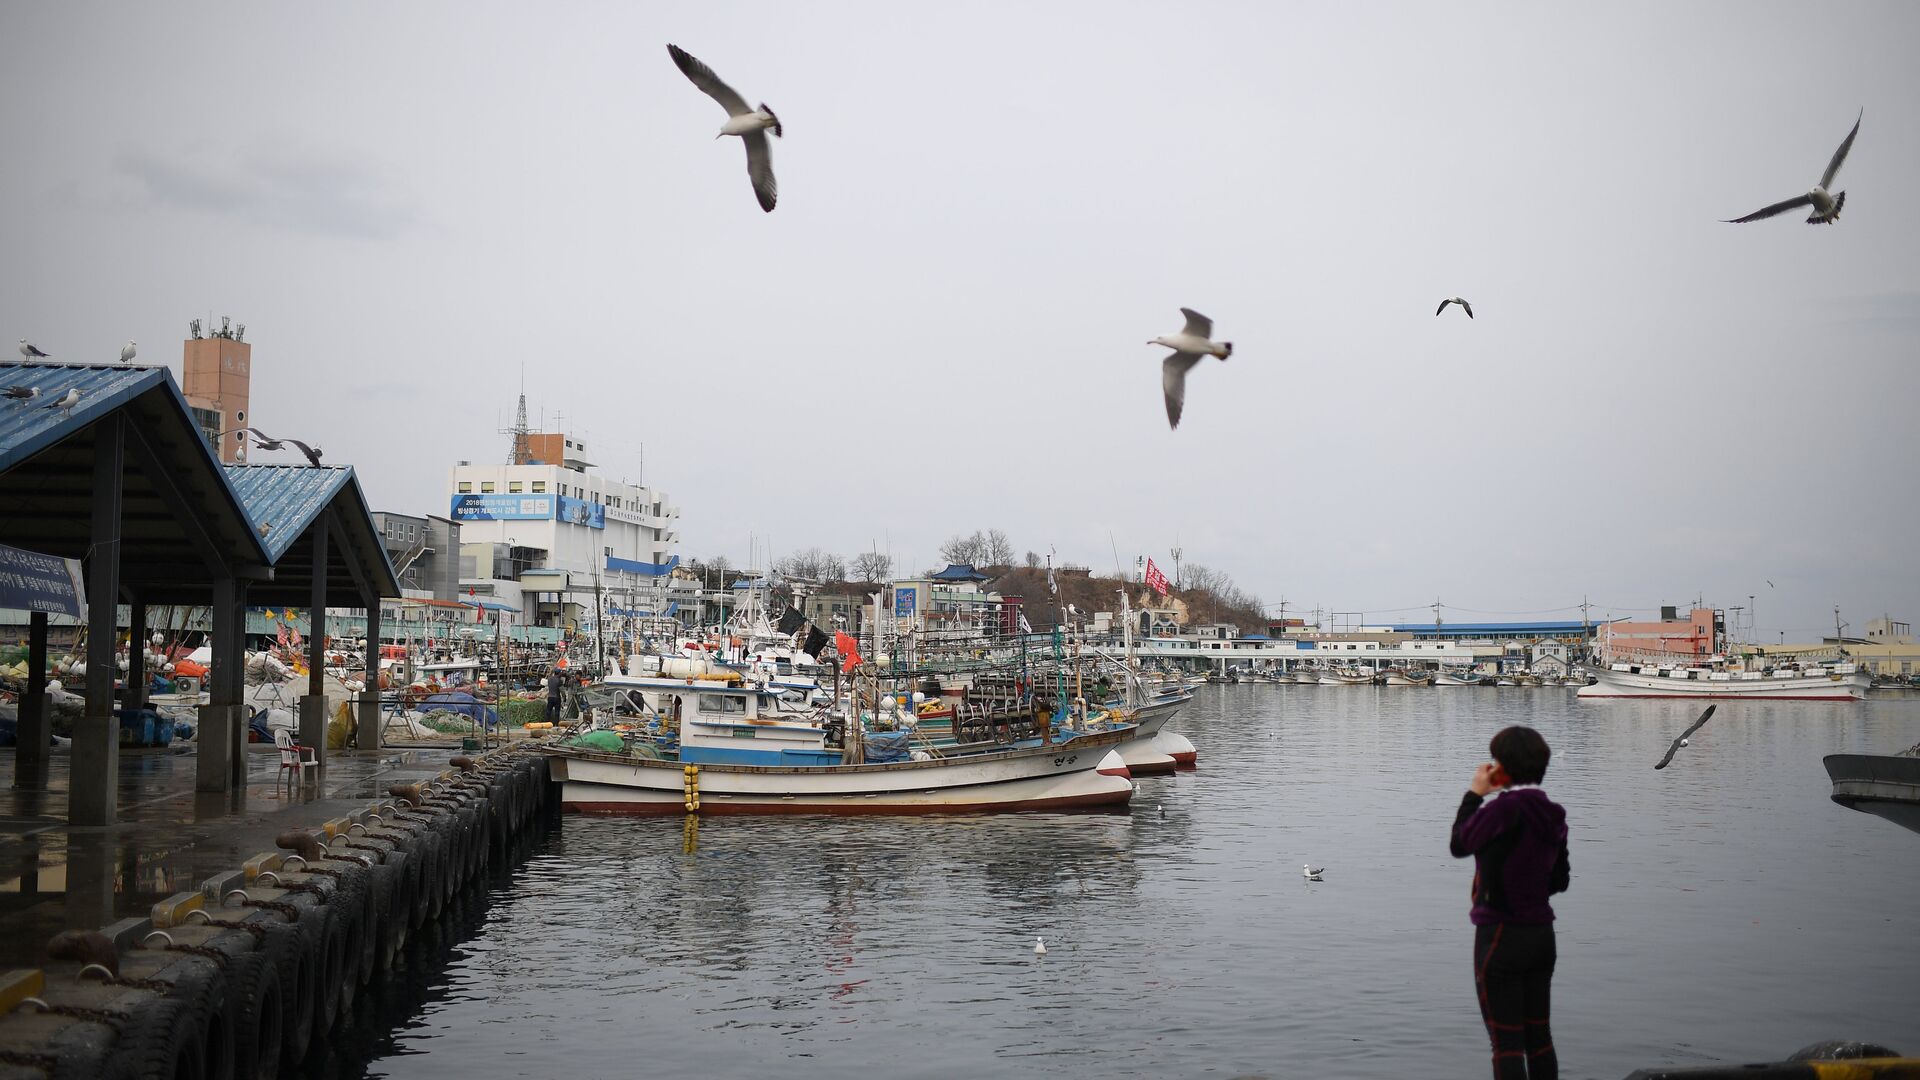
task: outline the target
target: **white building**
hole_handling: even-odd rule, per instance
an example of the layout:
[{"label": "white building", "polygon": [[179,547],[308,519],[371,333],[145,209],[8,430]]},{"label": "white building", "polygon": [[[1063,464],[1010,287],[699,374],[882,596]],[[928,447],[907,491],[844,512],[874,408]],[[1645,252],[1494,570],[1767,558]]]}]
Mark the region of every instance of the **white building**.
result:
[{"label": "white building", "polygon": [[678,510],[657,490],[616,480],[595,472],[584,444],[557,432],[528,434],[515,464],[458,464],[452,469],[449,517],[461,524],[461,587],[521,609],[522,619],[539,623],[579,622],[583,605],[590,616],[595,591],[620,608],[644,607],[647,600],[664,594],[668,576],[677,564]]}]

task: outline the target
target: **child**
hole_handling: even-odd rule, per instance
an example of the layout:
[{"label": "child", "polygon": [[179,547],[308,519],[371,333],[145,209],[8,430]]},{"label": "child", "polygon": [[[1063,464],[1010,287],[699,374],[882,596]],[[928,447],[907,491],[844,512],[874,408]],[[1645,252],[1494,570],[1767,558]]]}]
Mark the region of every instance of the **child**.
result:
[{"label": "child", "polygon": [[[1550,894],[1566,891],[1570,878],[1565,811],[1539,788],[1551,753],[1542,735],[1529,727],[1511,726],[1494,735],[1489,748],[1494,761],[1479,765],[1455,818],[1450,847],[1454,857],[1476,857],[1471,920],[1475,927],[1474,972],[1481,1012],[1491,1040],[1495,1080],[1557,1080],[1558,1070],[1550,1032],[1550,985],[1556,955]],[[1505,788],[1501,796],[1482,805],[1488,792]]]}]

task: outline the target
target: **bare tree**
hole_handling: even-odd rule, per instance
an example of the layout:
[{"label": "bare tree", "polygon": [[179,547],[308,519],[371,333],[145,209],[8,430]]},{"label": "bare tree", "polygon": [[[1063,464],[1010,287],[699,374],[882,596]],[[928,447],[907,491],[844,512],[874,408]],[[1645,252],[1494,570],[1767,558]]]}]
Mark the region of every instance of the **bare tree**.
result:
[{"label": "bare tree", "polygon": [[816,581],[839,581],[845,578],[846,568],[844,560],[839,556],[817,547],[812,547],[791,554],[778,561],[775,567],[782,575]]},{"label": "bare tree", "polygon": [[1024,560],[1026,567],[1031,568],[1039,568],[1042,564],[1041,556],[1037,552],[1029,550],[1025,553]]},{"label": "bare tree", "polygon": [[989,545],[984,533],[977,531],[970,536],[954,535],[945,542],[938,551],[939,556],[949,564],[964,564],[979,565],[985,563]]},{"label": "bare tree", "polygon": [[988,530],[985,535],[985,544],[986,550],[982,565],[993,566],[1008,566],[1012,564],[1014,557],[1013,549],[1005,532],[996,528]]},{"label": "bare tree", "polygon": [[890,556],[874,551],[855,554],[851,561],[852,579],[863,582],[882,582],[890,579],[893,571],[893,561]]}]

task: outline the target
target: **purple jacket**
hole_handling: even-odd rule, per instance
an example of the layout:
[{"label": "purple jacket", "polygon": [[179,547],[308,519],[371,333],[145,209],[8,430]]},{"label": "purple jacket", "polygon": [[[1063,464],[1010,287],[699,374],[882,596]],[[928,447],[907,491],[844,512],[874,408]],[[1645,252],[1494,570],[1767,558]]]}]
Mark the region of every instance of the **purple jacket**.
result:
[{"label": "purple jacket", "polygon": [[1453,826],[1450,850],[1455,857],[1475,856],[1476,864],[1470,920],[1475,926],[1508,923],[1536,925],[1553,923],[1554,915],[1548,896],[1567,890],[1570,876],[1565,810],[1536,786],[1510,790],[1489,802],[1469,791],[1463,799]]}]

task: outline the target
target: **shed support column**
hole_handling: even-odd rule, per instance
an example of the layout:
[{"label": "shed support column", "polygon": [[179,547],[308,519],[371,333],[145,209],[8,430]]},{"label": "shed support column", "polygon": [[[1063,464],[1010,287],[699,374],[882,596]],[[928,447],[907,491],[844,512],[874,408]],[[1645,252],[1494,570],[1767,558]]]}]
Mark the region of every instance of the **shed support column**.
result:
[{"label": "shed support column", "polygon": [[147,607],[143,600],[136,595],[130,604],[128,673],[124,697],[125,707],[138,710],[145,705],[148,694],[148,674],[146,664],[147,648]]},{"label": "shed support column", "polygon": [[311,611],[309,620],[307,693],[300,701],[299,743],[312,749],[323,771],[327,761],[327,703],[324,693],[324,630],[328,557],[328,530],[324,520],[311,529],[313,540]]},{"label": "shed support column", "polygon": [[123,417],[114,416],[97,424],[94,439],[91,550],[86,569],[88,598],[86,710],[73,733],[69,820],[74,825],[110,825],[116,821],[119,735],[114,696],[117,667],[116,649],[125,430]]},{"label": "shed support column", "polygon": [[207,683],[209,703],[200,707],[200,726],[196,746],[196,791],[223,792],[230,790],[233,765],[234,728],[243,726],[234,709],[237,695],[228,692],[229,683],[240,673],[231,670],[221,643],[236,637],[233,621],[237,588],[234,578],[222,577],[215,580],[210,611],[212,639],[212,664]]},{"label": "shed support column", "polygon": [[228,611],[228,625],[231,632],[223,637],[216,632],[214,652],[215,663],[225,663],[228,673],[226,699],[230,704],[231,725],[229,779],[230,789],[243,791],[246,785],[249,767],[247,747],[249,736],[245,694],[246,615],[248,582],[237,578],[233,584],[233,596]]},{"label": "shed support column", "polygon": [[49,755],[50,725],[46,688],[48,627],[50,622],[46,612],[30,612],[30,623],[27,686],[20,703],[17,732],[15,787],[44,788]]},{"label": "shed support column", "polygon": [[362,750],[379,750],[381,746],[382,709],[379,682],[381,612],[379,595],[366,596],[366,612],[365,687],[360,700],[357,747]]}]

